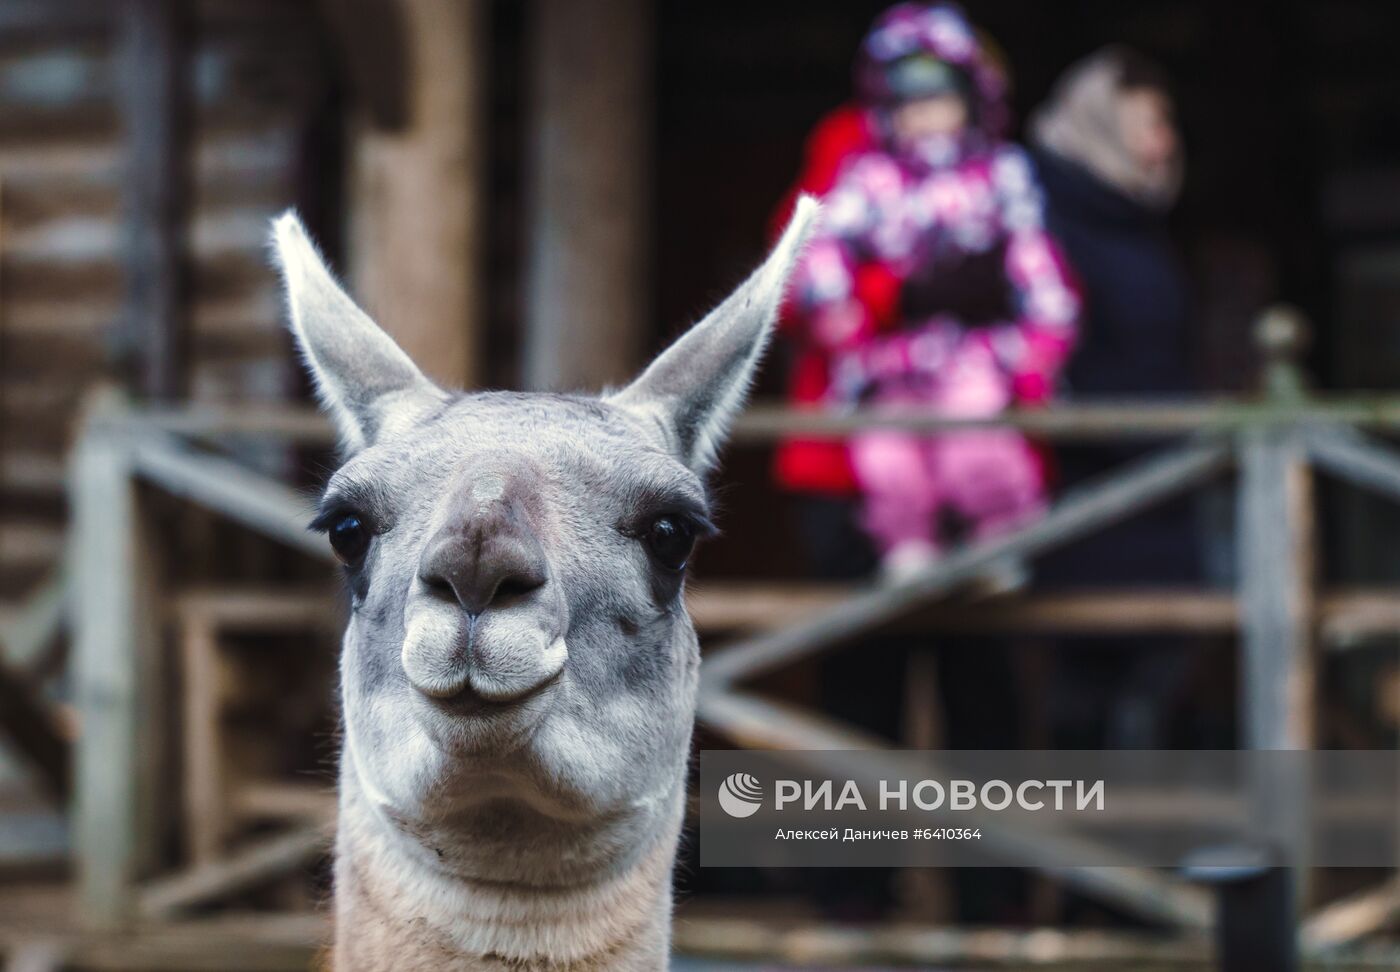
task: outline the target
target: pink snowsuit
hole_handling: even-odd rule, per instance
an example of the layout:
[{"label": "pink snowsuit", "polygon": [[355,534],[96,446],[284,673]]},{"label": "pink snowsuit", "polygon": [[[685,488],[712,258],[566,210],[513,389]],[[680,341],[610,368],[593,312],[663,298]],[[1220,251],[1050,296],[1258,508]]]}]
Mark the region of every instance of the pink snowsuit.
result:
[{"label": "pink snowsuit", "polygon": [[[862,69],[871,78],[873,50],[888,59],[924,51],[965,71],[973,83],[973,126],[957,136],[894,148],[892,139],[847,160],[827,198],[822,225],[797,271],[790,311],[801,320],[803,336],[828,350],[831,362],[830,407],[917,407],[952,416],[993,416],[1015,403],[1042,403],[1050,397],[1059,371],[1073,344],[1081,304],[1064,259],[1043,226],[1041,201],[1031,164],[1019,148],[996,139],[1004,114],[1002,76],[988,64],[960,11],[948,5],[904,4],[885,13],[866,42]],[[1044,509],[1046,486],[1042,457],[1021,434],[1003,430],[979,430],[930,436],[879,430],[852,438],[849,455],[861,493],[863,524],[883,554],[911,544],[934,554],[947,544],[941,522],[953,513],[971,538],[983,538],[1023,523]],[[891,326],[861,300],[860,275],[873,264],[900,282],[900,310]]]}]

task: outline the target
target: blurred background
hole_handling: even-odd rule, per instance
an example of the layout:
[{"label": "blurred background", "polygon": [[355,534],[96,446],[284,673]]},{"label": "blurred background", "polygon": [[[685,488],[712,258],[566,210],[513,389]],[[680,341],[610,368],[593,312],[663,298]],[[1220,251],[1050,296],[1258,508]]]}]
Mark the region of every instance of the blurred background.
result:
[{"label": "blurred background", "polygon": [[[322,937],[336,741],[335,660],[343,607],[319,543],[297,520],[336,460],[288,338],[265,238],[270,217],[295,206],[355,295],[435,380],[463,387],[581,389],[622,381],[723,295],[760,259],[790,188],[813,175],[814,130],[855,97],[851,68],[884,3],[859,0],[89,0],[0,0],[0,953],[10,969],[309,968]],[[872,401],[806,397],[792,385],[808,340],[794,309],[716,484],[725,532],[700,553],[691,602],[707,653],[861,599],[909,575],[973,557],[906,618],[879,609],[858,637],[750,675],[760,694],[885,744],[924,748],[1393,748],[1400,725],[1397,469],[1379,434],[1396,430],[1400,354],[1400,7],[1382,0],[966,2],[982,51],[1006,78],[1007,142],[1029,145],[1038,172],[1057,151],[1028,125],[1070,67],[1108,44],[1126,45],[1152,67],[1143,80],[1115,88],[1160,92],[1180,189],[1075,250],[1077,203],[1044,184],[1079,336],[1033,403],[1053,418],[1027,441],[1048,468],[1029,525],[1049,523],[1054,542],[957,526],[914,566],[898,563],[862,508],[864,486],[809,489],[775,467],[775,442]],[[748,967],[730,963],[1038,967],[1208,967],[1211,891],[1159,875],[1136,895],[1032,868],[900,873],[700,870],[691,843],[682,852],[677,944],[694,968]],[[1249,432],[1273,408],[1290,432],[1320,421],[1341,422],[1357,452],[1279,452],[1249,475],[1179,475],[1183,494],[1137,525],[1106,509],[1098,478],[1203,428]],[[1306,884],[1305,952],[1342,966],[1400,968],[1400,880],[1377,872],[1317,872]],[[1119,339],[1125,376],[1168,346],[1172,378],[1138,387],[1074,368]],[[702,711],[700,748],[777,744]],[[1095,526],[1073,531],[1043,512],[1077,496]],[[1305,686],[1278,706],[1255,697],[1273,674]],[[1152,334],[1101,313],[1116,301],[1142,308]],[[1307,484],[1271,499],[1269,467]],[[1091,262],[1142,243],[1146,263]],[[1312,464],[1340,475],[1313,486]],[[1010,543],[979,560],[979,541]],[[1269,591],[1291,606],[1269,615]]]}]

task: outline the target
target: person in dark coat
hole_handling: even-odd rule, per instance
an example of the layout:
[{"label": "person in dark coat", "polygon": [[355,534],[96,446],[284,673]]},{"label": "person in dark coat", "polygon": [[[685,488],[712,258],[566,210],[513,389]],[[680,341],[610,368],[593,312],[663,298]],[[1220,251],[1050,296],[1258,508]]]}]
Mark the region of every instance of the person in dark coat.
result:
[{"label": "person in dark coat", "polygon": [[[1032,151],[1045,195],[1047,225],[1060,242],[1081,282],[1086,304],[1080,343],[1066,370],[1072,400],[1184,396],[1194,389],[1188,347],[1190,308],[1188,281],[1167,231],[1166,218],[1182,183],[1182,155],[1164,75],[1137,53],[1110,46],[1071,66],[1029,125]],[[1200,557],[1188,505],[1178,505],[1093,536],[1072,553],[1049,561],[1050,579],[1096,585],[1190,583],[1200,579]],[[1063,448],[1059,453],[1063,487],[1070,488],[1122,465],[1150,448],[1152,443],[1132,442],[1085,448]]]},{"label": "person in dark coat", "polygon": [[[1029,140],[1045,197],[1047,228],[1060,242],[1080,280],[1085,298],[1080,343],[1066,370],[1069,397],[1075,401],[1181,397],[1195,390],[1188,345],[1191,308],[1187,278],[1167,230],[1167,215],[1175,202],[1183,179],[1183,155],[1165,75],[1138,54],[1117,46],[1104,49],[1071,66],[1029,124]],[[1183,644],[1137,638],[1120,645],[1101,640],[1070,643],[1054,697],[1063,703],[1057,745],[1153,748],[1166,744],[1172,697],[1189,673]],[[1040,574],[1048,583],[1085,588],[1199,585],[1203,577],[1201,548],[1192,499],[1184,498],[1097,533],[1045,560]],[[1070,491],[1151,451],[1153,442],[1117,442],[1089,447],[1066,447],[1058,451],[1062,488]]]},{"label": "person in dark coat", "polygon": [[1187,350],[1188,286],[1166,227],[1166,217],[1176,200],[1182,180],[1182,155],[1164,75],[1139,55],[1119,47],[1109,47],[1072,66],[1030,124],[1031,140],[1045,198],[1047,226],[1067,253],[1087,292],[1088,310],[1079,347],[1068,368],[1069,387],[1079,397],[1184,394],[1193,388]]}]

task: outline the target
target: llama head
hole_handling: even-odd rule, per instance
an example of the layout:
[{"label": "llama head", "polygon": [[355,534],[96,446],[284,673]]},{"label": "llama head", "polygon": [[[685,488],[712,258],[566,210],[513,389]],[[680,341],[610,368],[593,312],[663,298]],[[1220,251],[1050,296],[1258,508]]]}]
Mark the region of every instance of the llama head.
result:
[{"label": "llama head", "polygon": [[537,816],[544,826],[675,806],[688,753],[697,684],[698,647],[680,595],[692,546],[710,527],[704,479],[769,338],[788,276],[814,220],[817,204],[805,199],[772,255],[736,292],[651,364],[630,386],[602,397],[491,392],[462,394],[439,390],[340,289],[292,214],[277,220],[274,235],[297,342],[342,439],[344,462],[328,482],[317,518],[344,566],[353,605],[341,655],[346,759],[361,791],[410,833],[495,804]]}]

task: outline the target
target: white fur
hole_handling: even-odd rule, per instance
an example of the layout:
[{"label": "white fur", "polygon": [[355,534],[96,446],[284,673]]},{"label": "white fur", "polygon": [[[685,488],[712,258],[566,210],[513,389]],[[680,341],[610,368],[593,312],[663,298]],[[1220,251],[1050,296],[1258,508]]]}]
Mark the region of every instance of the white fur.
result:
[{"label": "white fur", "polygon": [[295,213],[288,210],[273,223],[273,244],[284,281],[290,322],[322,403],[336,423],[346,453],[357,452],[377,432],[405,426],[433,402],[441,402],[444,394],[431,384],[394,341],[352,302],[336,281]]}]

